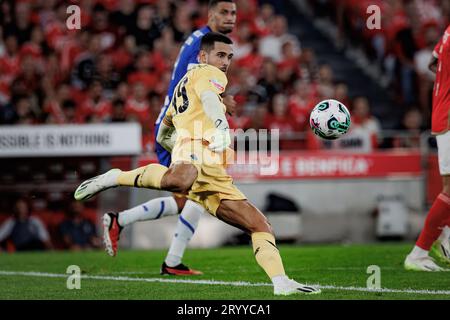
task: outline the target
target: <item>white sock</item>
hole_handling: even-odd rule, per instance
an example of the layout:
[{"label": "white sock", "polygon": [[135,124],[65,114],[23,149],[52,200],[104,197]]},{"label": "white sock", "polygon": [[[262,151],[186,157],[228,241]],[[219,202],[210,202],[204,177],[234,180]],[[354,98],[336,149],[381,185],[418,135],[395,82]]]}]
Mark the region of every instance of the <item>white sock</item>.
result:
[{"label": "white sock", "polygon": [[413,258],[424,258],[428,256],[429,251],[423,249],[417,246],[414,246],[413,250],[411,251],[410,256]]},{"label": "white sock", "polygon": [[438,239],[439,242],[448,241],[449,241],[450,235],[450,228],[449,226],[445,226],[443,229],[441,234],[439,238]]},{"label": "white sock", "polygon": [[156,220],[166,216],[174,215],[178,214],[178,208],[176,203],[173,197],[163,197],[154,199],[130,209],[123,211],[119,213],[118,221],[119,225],[123,227],[138,221]]},{"label": "white sock", "polygon": [[201,216],[206,210],[200,205],[190,200],[188,200],[182,211],[178,220],[175,233],[172,239],[171,245],[168,253],[165,260],[166,265],[170,267],[174,267],[181,263],[181,261],[188,243],[191,239],[198,225]]},{"label": "white sock", "polygon": [[285,281],[289,279],[287,276],[288,275],[278,275],[280,276],[275,276],[271,279],[274,286],[275,287],[282,285]]}]

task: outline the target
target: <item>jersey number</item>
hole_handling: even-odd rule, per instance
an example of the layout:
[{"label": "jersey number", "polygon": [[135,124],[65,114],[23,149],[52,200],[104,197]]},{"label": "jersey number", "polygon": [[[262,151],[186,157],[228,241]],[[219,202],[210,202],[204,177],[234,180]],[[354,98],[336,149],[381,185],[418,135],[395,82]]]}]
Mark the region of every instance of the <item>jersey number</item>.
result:
[{"label": "jersey number", "polygon": [[186,85],[188,81],[188,79],[186,76],[178,85],[176,94],[173,100],[173,106],[177,113],[182,113],[186,111],[189,106],[189,102],[186,89]]}]

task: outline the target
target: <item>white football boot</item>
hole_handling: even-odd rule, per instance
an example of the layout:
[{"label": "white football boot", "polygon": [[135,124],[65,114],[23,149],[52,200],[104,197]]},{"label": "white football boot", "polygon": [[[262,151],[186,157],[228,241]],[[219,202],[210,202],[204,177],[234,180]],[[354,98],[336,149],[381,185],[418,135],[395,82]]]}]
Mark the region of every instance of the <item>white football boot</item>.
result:
[{"label": "white football boot", "polygon": [[408,255],[405,260],[404,263],[404,268],[409,271],[419,271],[434,272],[445,271],[445,270],[436,264],[433,258],[428,256],[424,257],[416,258],[410,256],[412,255]]},{"label": "white football boot", "polygon": [[116,187],[118,186],[117,182],[117,178],[121,171],[120,169],[112,169],[105,173],[87,180],[80,184],[80,185],[76,190],[74,195],[75,199],[79,201],[83,201],[87,200],[91,198],[98,193],[105,190]]},{"label": "white football boot", "polygon": [[311,286],[301,284],[293,280],[286,277],[285,279],[276,285],[274,285],[274,295],[282,296],[286,296],[296,294],[317,294],[321,293],[321,289],[315,288]]}]

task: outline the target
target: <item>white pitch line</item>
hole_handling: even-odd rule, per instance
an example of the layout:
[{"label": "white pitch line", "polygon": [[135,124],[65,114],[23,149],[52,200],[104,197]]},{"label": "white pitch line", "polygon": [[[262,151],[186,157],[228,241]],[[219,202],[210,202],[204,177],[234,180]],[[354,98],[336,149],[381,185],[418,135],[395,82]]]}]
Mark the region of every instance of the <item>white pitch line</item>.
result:
[{"label": "white pitch line", "polygon": [[[239,287],[244,286],[262,287],[267,286],[272,286],[272,284],[266,283],[253,283],[240,281],[238,282],[227,281],[205,280],[177,279],[151,278],[145,278],[117,276],[107,276],[85,275],[81,275],[82,279],[104,280],[111,281],[145,282],[152,283],[158,282],[159,283],[178,283],[193,284],[214,285],[235,286]],[[343,291],[352,291],[376,293],[403,293],[410,294],[433,295],[450,295],[450,290],[426,290],[404,289],[392,289],[386,288],[376,289],[372,289],[361,287],[349,287],[328,285],[312,284],[307,285],[315,286],[321,289],[325,289]],[[71,274],[61,274],[37,272],[5,271],[0,270],[0,276],[22,276],[35,277],[58,278],[67,278]]]}]

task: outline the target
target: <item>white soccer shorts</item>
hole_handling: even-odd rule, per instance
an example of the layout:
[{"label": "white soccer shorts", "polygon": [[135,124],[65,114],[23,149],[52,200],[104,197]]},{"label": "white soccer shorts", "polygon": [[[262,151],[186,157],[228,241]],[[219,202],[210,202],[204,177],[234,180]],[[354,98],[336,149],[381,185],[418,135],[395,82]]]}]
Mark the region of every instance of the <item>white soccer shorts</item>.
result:
[{"label": "white soccer shorts", "polygon": [[444,134],[438,135],[436,136],[438,149],[438,153],[439,167],[441,176],[446,176],[450,175],[450,131],[448,131]]}]

